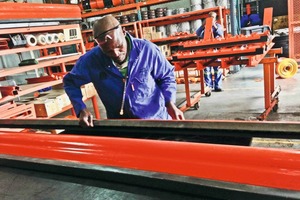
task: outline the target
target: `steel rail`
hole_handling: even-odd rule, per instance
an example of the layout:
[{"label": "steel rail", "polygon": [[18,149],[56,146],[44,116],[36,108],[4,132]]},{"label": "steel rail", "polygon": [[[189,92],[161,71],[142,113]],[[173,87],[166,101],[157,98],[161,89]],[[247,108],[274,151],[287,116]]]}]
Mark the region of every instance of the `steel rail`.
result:
[{"label": "steel rail", "polygon": [[262,35],[258,37],[240,38],[227,38],[223,40],[218,40],[216,39],[208,41],[203,41],[191,43],[184,44],[186,43],[177,44],[179,45],[177,46],[178,50],[194,50],[212,48],[216,48],[233,46],[242,45],[247,45],[253,43],[266,42],[270,39],[269,36],[265,35]]},{"label": "steel rail", "polygon": [[276,121],[253,121],[231,120],[188,120],[182,121],[150,120],[94,120],[94,127],[88,128],[84,128],[80,127],[77,120],[47,119],[0,119],[0,128],[21,128],[44,129],[66,129],[65,133],[79,133],[89,135],[125,136],[146,136],[147,134],[152,137],[159,136],[179,136],[183,137],[188,136],[224,136],[240,138],[250,138],[254,137],[273,138],[300,139],[300,122],[286,121],[280,122]]}]

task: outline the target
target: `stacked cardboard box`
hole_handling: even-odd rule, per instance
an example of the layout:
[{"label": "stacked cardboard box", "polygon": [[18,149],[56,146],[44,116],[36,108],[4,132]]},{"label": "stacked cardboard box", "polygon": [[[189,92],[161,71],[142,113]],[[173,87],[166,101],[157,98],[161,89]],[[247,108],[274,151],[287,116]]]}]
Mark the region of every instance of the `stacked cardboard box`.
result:
[{"label": "stacked cardboard box", "polygon": [[54,99],[56,102],[60,110],[64,109],[63,108],[68,106],[71,105],[71,102],[69,98],[65,92],[64,90],[59,90],[60,89],[56,90],[53,90],[48,94],[45,96],[43,97],[49,99]]},{"label": "stacked cardboard box", "polygon": [[162,32],[153,32],[152,35],[152,40],[164,38],[164,33]]},{"label": "stacked cardboard box", "polygon": [[31,102],[33,103],[35,108],[37,118],[38,117],[50,117],[55,114],[62,110],[61,109],[60,107],[59,107],[56,99],[48,99],[41,98]]},{"label": "stacked cardboard box", "polygon": [[163,55],[165,55],[167,57],[171,56],[171,50],[170,45],[160,45],[159,48]]},{"label": "stacked cardboard box", "polygon": [[150,26],[148,27],[143,27],[143,35],[144,39],[149,40],[149,41],[152,40],[152,36],[154,32],[155,34],[156,30],[156,27],[154,26]]},{"label": "stacked cardboard box", "polygon": [[86,85],[82,86],[81,90],[83,95],[83,100],[88,99],[86,98],[90,98],[96,95],[97,95],[96,89],[95,88],[93,84],[94,83],[90,83],[88,84],[84,84]]},{"label": "stacked cardboard box", "polygon": [[156,32],[156,27],[154,26],[150,26],[148,27],[143,27],[143,35],[144,39],[146,39],[150,41],[151,40],[160,39],[165,37],[165,34],[163,32],[157,31]]}]

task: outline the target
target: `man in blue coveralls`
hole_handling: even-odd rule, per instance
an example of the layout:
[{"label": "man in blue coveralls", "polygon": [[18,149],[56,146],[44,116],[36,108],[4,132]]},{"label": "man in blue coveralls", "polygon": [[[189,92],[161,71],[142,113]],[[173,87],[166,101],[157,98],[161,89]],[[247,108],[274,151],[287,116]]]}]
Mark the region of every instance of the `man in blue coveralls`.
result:
[{"label": "man in blue coveralls", "polygon": [[[218,92],[222,91],[222,71],[218,69],[220,68],[218,66],[214,67],[211,67],[209,66],[204,68],[204,77],[206,86],[211,87],[209,88],[214,88],[215,91]],[[223,38],[224,33],[223,28],[220,24],[216,22],[216,19],[217,15],[215,12],[211,12],[210,11],[209,16],[213,18],[213,23],[212,30],[214,38]],[[199,38],[203,38],[204,36],[205,23],[203,23],[196,31],[196,33]],[[214,82],[213,80],[212,75],[212,71],[214,71]]]},{"label": "man in blue coveralls", "polygon": [[63,78],[64,88],[70,99],[77,115],[82,126],[93,126],[93,117],[82,100],[82,95],[80,87],[85,84],[92,82],[96,89],[98,94],[106,109],[108,119],[157,119],[164,120],[169,119],[184,120],[183,112],[177,108],[175,104],[176,96],[176,86],[174,68],[161,53],[156,45],[146,40],[134,38],[122,29],[117,19],[111,15],[107,15],[96,21],[93,27],[93,32],[95,40],[98,45],[81,57],[71,71]]}]

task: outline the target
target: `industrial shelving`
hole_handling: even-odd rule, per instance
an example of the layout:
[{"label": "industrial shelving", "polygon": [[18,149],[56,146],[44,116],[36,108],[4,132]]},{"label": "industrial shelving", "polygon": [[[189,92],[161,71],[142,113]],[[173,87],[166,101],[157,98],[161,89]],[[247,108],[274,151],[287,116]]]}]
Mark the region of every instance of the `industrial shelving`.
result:
[{"label": "industrial shelving", "polygon": [[[78,45],[78,54],[74,55],[73,53],[68,56],[60,57],[60,55],[55,56],[48,60],[39,62],[38,64],[29,65],[25,66],[20,66],[5,68],[0,70],[0,77],[4,77],[42,68],[47,68],[56,65],[61,65],[61,72],[66,72],[65,63],[77,60],[81,54],[85,53],[85,49],[81,37],[78,39],[54,44],[39,46],[20,47],[3,50],[0,51],[0,56],[12,54],[16,54],[24,52],[28,52],[36,50],[42,50],[50,48],[58,48],[59,52],[61,52],[61,47],[69,45]],[[21,33],[25,34],[28,33],[39,33],[53,31],[61,31],[64,29],[79,29],[79,25],[73,24],[75,25],[64,25],[45,27],[32,27],[24,28],[4,29],[0,30],[0,35],[10,34],[17,33]],[[15,95],[11,95],[4,97],[0,99],[0,103],[4,103],[8,101],[12,100],[16,98],[33,92],[44,88],[60,84],[62,83],[62,80],[54,80],[56,81],[44,82],[40,83],[33,86],[28,87],[28,85],[23,89],[21,85],[21,90],[19,94]]]},{"label": "industrial shelving", "polygon": [[[52,33],[68,31],[74,31],[77,35],[72,38],[64,38],[67,40],[61,42],[43,45],[27,46],[23,45],[19,47],[18,46],[10,48],[0,50],[0,56],[12,55],[13,54],[19,55],[25,52],[30,52],[33,57],[33,51],[39,51],[41,56],[36,59],[42,59],[36,64],[31,64],[23,66],[14,66],[10,67],[4,66],[4,68],[0,70],[0,78],[5,78],[5,77],[36,70],[44,68],[44,72],[45,70],[50,76],[52,73],[52,67],[59,67],[58,71],[63,73],[67,73],[66,64],[71,62],[75,62],[81,55],[85,53],[85,49],[80,31],[80,28],[78,24],[71,24],[67,25],[48,26],[32,27],[16,28],[0,29],[0,37],[4,37],[9,34],[34,34],[32,35],[41,34]],[[19,91],[15,94],[8,95],[0,98],[0,105],[19,98],[30,94],[48,87],[54,86],[62,84],[62,77],[51,81],[42,81],[38,83],[19,85]],[[101,118],[98,109],[96,95],[92,97],[87,98],[83,99],[85,100],[91,99],[93,102],[96,118]],[[71,46],[74,45],[77,52],[73,53],[63,54],[63,47]],[[48,117],[52,117],[73,107],[70,105],[64,108],[60,111]],[[56,50],[55,54],[48,55],[48,49],[54,49]],[[39,74],[35,71],[36,76],[39,77]]]},{"label": "industrial shelving", "polygon": [[[87,12],[83,11],[82,14],[82,19],[84,20],[88,18],[101,16],[109,14],[116,14],[127,11],[136,10],[138,14],[138,21],[124,24],[120,25],[125,28],[127,30],[131,30],[135,37],[142,38],[143,38],[142,31],[140,30],[141,26],[139,22],[141,21],[140,12],[141,8],[161,4],[172,2],[171,0],[150,0],[145,2],[140,2],[123,5],[118,6],[107,9],[103,9],[93,10],[91,12]],[[90,50],[94,45],[94,41],[88,38],[92,37],[93,39],[92,29],[88,29],[86,30],[82,30],[82,34],[86,49],[86,50]]]}]

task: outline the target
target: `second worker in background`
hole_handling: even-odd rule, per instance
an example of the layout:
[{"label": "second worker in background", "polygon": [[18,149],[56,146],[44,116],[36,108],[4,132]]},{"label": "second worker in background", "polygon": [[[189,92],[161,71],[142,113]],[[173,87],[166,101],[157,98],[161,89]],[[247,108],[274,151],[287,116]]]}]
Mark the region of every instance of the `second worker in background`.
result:
[{"label": "second worker in background", "polygon": [[171,119],[184,120],[183,112],[177,108],[175,104],[176,96],[176,83],[175,79],[174,68],[161,53],[157,46],[147,40],[139,39],[133,37],[123,30],[118,20],[111,15],[107,15],[98,20],[94,23],[93,30],[95,41],[98,45],[81,57],[71,71],[64,78],[64,88],[70,99],[82,126],[93,126],[93,117],[82,100],[82,95],[80,87],[85,84],[92,82],[96,89],[99,96],[105,107],[108,119]]},{"label": "second worker in background", "polygon": [[[204,68],[204,75],[205,83],[207,87],[214,88],[214,90],[218,92],[222,91],[222,70],[219,69],[219,66],[213,67],[212,67],[209,66]],[[216,20],[217,16],[217,13],[213,12],[209,12],[209,17],[213,18],[212,29],[213,37],[216,38],[222,38],[224,37],[224,33],[223,28]],[[202,39],[204,37],[205,27],[205,23],[203,23],[196,31],[197,36]],[[213,76],[212,71],[213,73],[214,71],[214,79]]]}]

